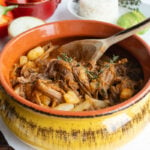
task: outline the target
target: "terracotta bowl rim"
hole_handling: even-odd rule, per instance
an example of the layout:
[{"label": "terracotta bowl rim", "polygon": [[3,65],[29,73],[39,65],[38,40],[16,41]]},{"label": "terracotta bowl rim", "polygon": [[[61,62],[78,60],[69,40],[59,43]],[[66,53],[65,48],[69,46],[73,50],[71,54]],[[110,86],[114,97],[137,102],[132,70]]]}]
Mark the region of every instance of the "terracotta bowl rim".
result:
[{"label": "terracotta bowl rim", "polygon": [[[113,113],[127,108],[141,100],[149,93],[150,93],[150,77],[142,89],[135,95],[129,99],[123,102],[113,106],[106,108],[98,110],[92,111],[72,112],[74,111],[63,111],[46,108],[44,108],[27,100],[16,94],[15,93],[10,87],[5,80],[5,78],[1,72],[0,74],[0,82],[2,86],[9,96],[10,96],[18,103],[24,106],[25,107],[40,113],[52,116],[65,117],[72,117],[83,118],[88,117],[88,118],[101,116],[108,115]],[[31,32],[33,32],[37,30],[42,27],[52,25],[62,24],[67,22],[73,24],[71,23],[78,22],[78,23],[82,22],[90,24],[93,23],[97,23],[111,26],[112,27],[120,29],[124,29],[116,25],[105,22],[92,20],[66,20],[62,21],[58,21],[50,23],[45,24],[34,28],[27,31],[17,36],[7,43],[3,49],[0,56],[0,69],[2,64],[1,56],[2,58],[4,54],[7,49],[7,47],[17,41],[18,39],[28,35]],[[136,35],[134,35],[133,38],[137,39],[145,48],[150,54],[150,46],[146,42]]]}]

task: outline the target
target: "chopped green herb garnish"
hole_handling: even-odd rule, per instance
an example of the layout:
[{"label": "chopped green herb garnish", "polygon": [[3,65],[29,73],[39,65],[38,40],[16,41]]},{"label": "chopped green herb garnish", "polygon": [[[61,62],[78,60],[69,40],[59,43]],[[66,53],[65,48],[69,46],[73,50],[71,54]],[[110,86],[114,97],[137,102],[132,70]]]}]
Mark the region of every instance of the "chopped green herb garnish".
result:
[{"label": "chopped green herb garnish", "polygon": [[59,60],[61,60],[63,59],[59,56],[57,56],[58,61]]},{"label": "chopped green herb garnish", "polygon": [[86,72],[88,76],[91,80],[97,79],[101,73],[103,73],[105,70],[106,69],[110,67],[110,64],[112,64],[116,62],[119,58],[119,56],[113,55],[112,59],[108,62],[110,63],[105,64],[104,67],[97,72],[93,72],[93,71],[86,70]]},{"label": "chopped green herb garnish", "polygon": [[119,58],[119,56],[113,55],[112,60],[111,58],[110,63],[115,63]]},{"label": "chopped green herb garnish", "polygon": [[101,92],[104,96],[106,93],[104,89],[102,87]]},{"label": "chopped green herb garnish", "polygon": [[135,10],[139,9],[140,3],[141,5],[141,0],[119,0],[119,5],[123,7],[127,8],[131,10]]},{"label": "chopped green herb garnish", "polygon": [[77,63],[76,67],[79,67],[80,65],[81,64]]},{"label": "chopped green herb garnish", "polygon": [[94,72],[87,70],[86,71],[87,74],[91,80],[97,79],[99,75],[99,73]]},{"label": "chopped green herb garnish", "polygon": [[108,62],[110,63],[104,65],[104,68],[99,70],[99,74],[103,73],[105,69],[109,68],[110,66],[110,64],[115,63],[119,58],[119,56],[117,56],[113,55],[112,59]]},{"label": "chopped green herb garnish", "polygon": [[103,69],[101,69],[98,71],[99,73],[100,74],[104,72],[104,70],[110,67],[110,64],[105,64]]},{"label": "chopped green herb garnish", "polygon": [[63,60],[70,63],[71,61],[72,63],[72,58],[67,56],[67,54],[66,53],[62,53],[61,55],[56,58],[59,60]]},{"label": "chopped green herb garnish", "polygon": [[99,82],[96,82],[96,88],[99,88],[100,84]]}]

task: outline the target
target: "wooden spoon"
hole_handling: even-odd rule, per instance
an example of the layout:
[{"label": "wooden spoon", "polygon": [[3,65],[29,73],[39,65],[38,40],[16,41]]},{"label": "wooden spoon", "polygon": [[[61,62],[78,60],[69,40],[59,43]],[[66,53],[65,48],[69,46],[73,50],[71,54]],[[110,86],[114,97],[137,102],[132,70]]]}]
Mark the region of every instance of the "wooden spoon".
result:
[{"label": "wooden spoon", "polygon": [[105,53],[108,48],[114,44],[123,40],[140,31],[148,27],[150,27],[150,17],[142,22],[132,27],[122,31],[110,37],[103,39],[88,39],[78,40],[62,45],[59,49],[60,52],[65,52],[75,50],[83,50],[85,53],[86,56],[86,51],[90,51],[89,50],[94,51],[94,52],[91,57],[88,61],[89,65],[90,64],[93,69],[98,59]]}]

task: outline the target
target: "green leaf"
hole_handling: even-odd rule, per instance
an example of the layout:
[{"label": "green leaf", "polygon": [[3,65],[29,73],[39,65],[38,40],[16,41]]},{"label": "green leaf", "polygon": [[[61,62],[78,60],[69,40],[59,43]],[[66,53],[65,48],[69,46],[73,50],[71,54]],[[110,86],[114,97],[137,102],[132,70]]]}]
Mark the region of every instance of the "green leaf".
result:
[{"label": "green leaf", "polygon": [[0,15],[6,15],[7,13],[8,12],[18,7],[18,5],[16,5],[4,6],[0,5]]},{"label": "green leaf", "polygon": [[61,55],[56,58],[59,60],[63,60],[70,63],[71,61],[72,63],[72,58],[67,56],[67,54],[66,53],[62,53]]}]

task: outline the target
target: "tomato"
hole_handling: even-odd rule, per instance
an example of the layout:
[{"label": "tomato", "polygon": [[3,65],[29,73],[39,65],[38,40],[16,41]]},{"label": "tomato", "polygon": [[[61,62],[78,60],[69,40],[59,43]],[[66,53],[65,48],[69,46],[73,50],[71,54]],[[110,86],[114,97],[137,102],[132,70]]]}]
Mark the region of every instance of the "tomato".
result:
[{"label": "tomato", "polygon": [[18,6],[14,5],[10,6],[6,6],[5,2],[3,1],[5,0],[0,0],[0,38],[7,36],[8,32],[7,29],[10,22],[12,21],[13,17],[12,13],[10,11]]}]

